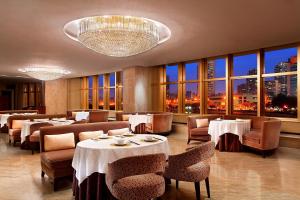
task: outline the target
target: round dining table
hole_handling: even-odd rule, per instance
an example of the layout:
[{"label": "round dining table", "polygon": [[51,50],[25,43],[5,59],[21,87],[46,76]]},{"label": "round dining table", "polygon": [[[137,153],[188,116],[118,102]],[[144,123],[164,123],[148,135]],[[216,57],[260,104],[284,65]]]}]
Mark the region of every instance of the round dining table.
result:
[{"label": "round dining table", "polygon": [[213,141],[218,149],[221,151],[240,151],[242,146],[242,140],[243,134],[244,134],[250,131],[251,127],[251,120],[249,119],[243,119],[241,120],[211,120],[209,125],[208,132],[208,133],[211,137],[211,141]]},{"label": "round dining table", "polygon": [[106,173],[108,164],[120,159],[127,157],[151,154],[164,153],[168,159],[169,151],[169,145],[166,137],[158,135],[151,135],[156,139],[153,141],[145,141],[146,134],[137,134],[127,138],[129,142],[126,146],[117,146],[115,143],[114,137],[110,137],[106,139],[90,139],[79,142],[76,147],[72,163],[72,166],[74,170],[73,183],[73,194],[77,200],[97,200],[108,199],[109,196],[105,181],[105,173]]}]

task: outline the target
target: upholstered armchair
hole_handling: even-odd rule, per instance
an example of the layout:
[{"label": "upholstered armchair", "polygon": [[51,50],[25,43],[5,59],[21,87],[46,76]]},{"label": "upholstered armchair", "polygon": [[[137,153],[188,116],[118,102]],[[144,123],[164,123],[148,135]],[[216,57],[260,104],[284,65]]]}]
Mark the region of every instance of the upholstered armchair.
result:
[{"label": "upholstered armchair", "polygon": [[203,143],[183,153],[177,155],[173,155],[169,156],[169,159],[165,171],[164,175],[166,179],[176,179],[176,188],[178,188],[179,181],[194,182],[196,194],[196,200],[200,200],[200,182],[205,179],[207,194],[210,199],[209,175],[210,171],[210,164],[206,161],[213,156],[215,146],[213,142],[209,141],[210,142]]},{"label": "upholstered armchair", "polygon": [[[187,143],[189,144],[191,140],[204,141],[210,141],[210,136],[208,133],[208,129],[209,123],[210,121],[220,117],[219,115],[211,115],[207,116],[189,116],[188,119],[187,123],[188,129],[188,141]],[[197,127],[197,123],[195,122],[199,119],[207,119],[208,121],[207,125],[199,127]]]},{"label": "upholstered armchair", "polygon": [[146,131],[150,133],[157,134],[166,134],[170,132],[171,132],[172,129],[173,113],[170,113],[166,112],[164,113],[160,113],[148,114],[150,115],[150,119],[148,123],[146,125]]},{"label": "upholstered armchair", "polygon": [[281,125],[281,121],[277,119],[269,119],[267,120],[261,120],[260,125],[255,129],[251,129],[251,131],[250,132],[243,135],[243,145],[260,150],[262,152],[262,156],[265,157],[265,152],[270,150],[274,150],[278,148],[279,144]]},{"label": "upholstered armchair", "polygon": [[150,155],[137,156],[124,158],[116,161],[108,165],[108,170],[106,176],[106,183],[108,188],[113,196],[118,199],[123,200],[147,200],[159,197],[163,195],[165,190],[165,183],[164,179],[162,175],[164,171],[166,158],[164,154],[148,154]]}]

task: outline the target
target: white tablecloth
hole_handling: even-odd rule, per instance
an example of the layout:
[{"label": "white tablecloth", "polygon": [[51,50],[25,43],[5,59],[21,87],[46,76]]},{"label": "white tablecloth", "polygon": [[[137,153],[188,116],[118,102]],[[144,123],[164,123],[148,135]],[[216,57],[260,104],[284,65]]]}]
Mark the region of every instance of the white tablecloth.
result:
[{"label": "white tablecloth", "polygon": [[127,146],[113,146],[114,139],[104,139],[97,141],[89,139],[78,143],[76,147],[73,159],[72,166],[76,171],[76,177],[78,181],[79,186],[87,177],[96,172],[101,173],[106,173],[108,163],[111,163],[119,159],[132,156],[143,155],[150,154],[163,153],[168,157],[169,153],[169,147],[167,138],[163,136],[153,135],[156,137],[162,139],[155,142],[146,142],[142,140],[145,136],[145,134],[139,134],[132,137],[127,138],[141,145],[137,145],[132,143]]},{"label": "white tablecloth", "polygon": [[89,116],[89,112],[76,112],[75,119],[76,121],[87,120]]},{"label": "white tablecloth", "polygon": [[27,138],[25,137],[30,135],[30,126],[33,124],[41,123],[45,123],[45,122],[55,125],[53,126],[69,125],[73,123],[75,121],[71,120],[61,121],[56,121],[50,120],[48,121],[39,122],[37,121],[29,121],[23,122],[23,123],[21,131],[21,142],[22,144],[25,140]]},{"label": "white tablecloth", "polygon": [[10,116],[13,116],[9,114],[2,114],[1,117],[1,127],[3,127],[6,123],[7,125],[7,121]]},{"label": "white tablecloth", "polygon": [[220,136],[226,133],[231,133],[239,136],[239,139],[242,144],[242,135],[250,131],[251,125],[251,121],[249,120],[240,121],[232,120],[219,120],[221,121],[216,120],[212,120],[209,125],[208,134],[211,135],[211,140],[215,142],[215,145],[217,145]]},{"label": "white tablecloth", "polygon": [[131,129],[134,133],[135,130],[135,127],[142,123],[150,123],[151,121],[151,116],[147,115],[130,115],[129,118],[129,120],[128,120],[131,127]]}]

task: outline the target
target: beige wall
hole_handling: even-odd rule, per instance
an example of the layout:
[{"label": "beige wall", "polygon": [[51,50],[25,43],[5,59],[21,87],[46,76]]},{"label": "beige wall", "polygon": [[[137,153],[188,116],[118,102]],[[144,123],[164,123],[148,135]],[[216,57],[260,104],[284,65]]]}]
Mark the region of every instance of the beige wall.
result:
[{"label": "beige wall", "polygon": [[45,97],[46,113],[49,114],[65,114],[67,110],[67,104],[68,100],[67,96],[68,88],[68,80],[66,79],[57,79],[59,80],[47,81],[45,83]]},{"label": "beige wall", "polygon": [[79,78],[71,78],[73,79],[68,79],[68,96],[67,109],[69,110],[80,109],[81,107],[81,79]]}]

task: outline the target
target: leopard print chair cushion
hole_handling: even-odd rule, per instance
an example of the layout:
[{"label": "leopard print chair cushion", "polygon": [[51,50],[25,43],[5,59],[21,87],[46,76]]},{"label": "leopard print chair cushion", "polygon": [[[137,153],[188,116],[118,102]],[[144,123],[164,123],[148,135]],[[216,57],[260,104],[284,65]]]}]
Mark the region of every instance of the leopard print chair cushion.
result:
[{"label": "leopard print chair cushion", "polygon": [[162,196],[165,190],[165,183],[164,179],[162,175],[164,171],[165,167],[165,162],[166,158],[164,154],[151,154],[149,155],[137,156],[125,158],[116,161],[108,165],[108,170],[106,176],[106,183],[112,195],[116,198],[122,200],[143,200],[150,199]]},{"label": "leopard print chair cushion", "polygon": [[214,148],[215,146],[213,142],[209,141],[187,151],[181,154],[175,155],[170,156],[167,164],[165,170],[164,176],[169,179],[174,179],[180,181],[194,182],[198,182],[203,180],[209,176],[210,170],[210,166],[207,160],[213,156],[214,152]]}]

